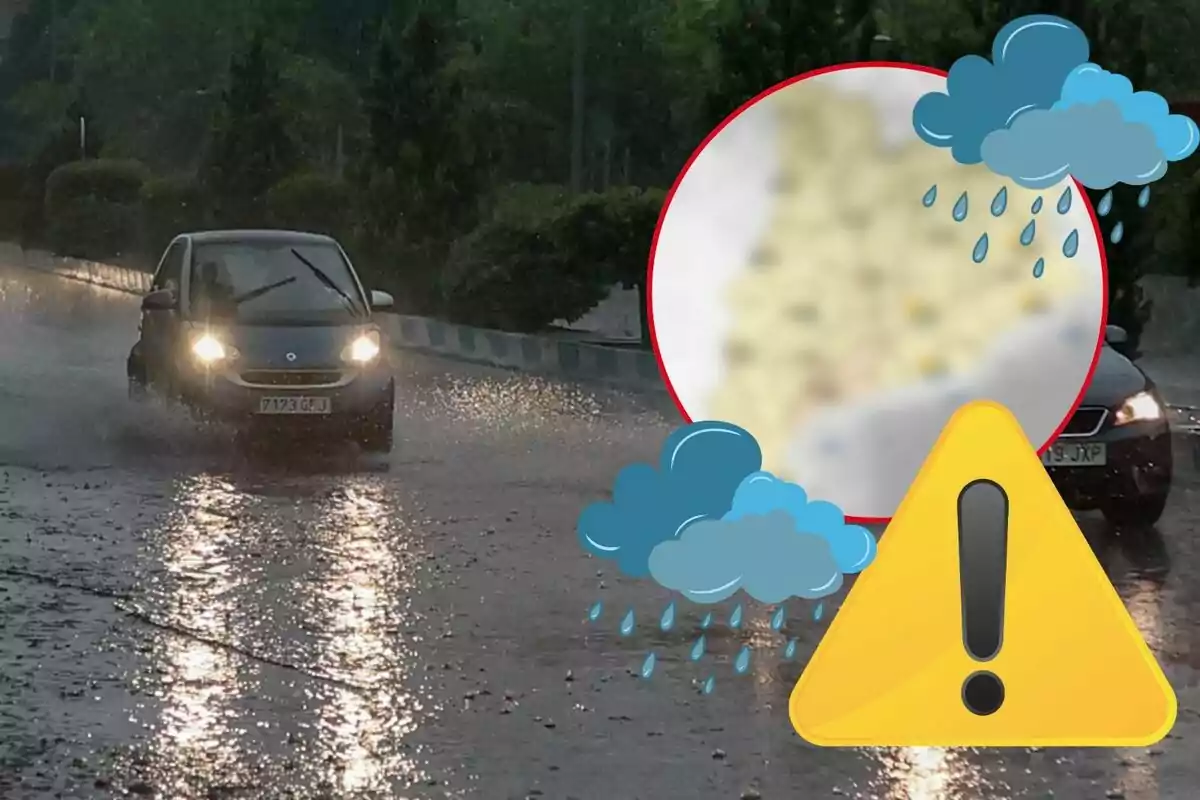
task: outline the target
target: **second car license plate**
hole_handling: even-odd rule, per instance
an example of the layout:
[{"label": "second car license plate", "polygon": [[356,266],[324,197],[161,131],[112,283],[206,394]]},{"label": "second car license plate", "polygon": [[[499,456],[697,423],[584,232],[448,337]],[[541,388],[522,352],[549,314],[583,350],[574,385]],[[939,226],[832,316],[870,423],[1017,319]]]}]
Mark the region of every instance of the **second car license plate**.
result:
[{"label": "second car license plate", "polygon": [[260,398],[258,414],[277,414],[319,415],[331,413],[331,400],[327,397],[289,396],[269,396]]},{"label": "second car license plate", "polygon": [[1066,467],[1106,466],[1106,445],[1102,443],[1054,443],[1042,457],[1042,461],[1045,466]]}]

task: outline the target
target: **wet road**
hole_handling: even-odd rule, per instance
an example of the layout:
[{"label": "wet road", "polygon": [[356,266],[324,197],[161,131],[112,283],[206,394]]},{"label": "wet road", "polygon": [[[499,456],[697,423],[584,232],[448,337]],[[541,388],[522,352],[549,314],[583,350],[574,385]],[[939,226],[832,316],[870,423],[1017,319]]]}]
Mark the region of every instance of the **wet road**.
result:
[{"label": "wet road", "polygon": [[[1193,798],[1200,775],[1198,594],[1200,481],[1185,458],[1160,534],[1114,537],[1088,516],[1086,530],[1180,694],[1180,720],[1171,737],[1153,749],[1079,751],[818,750],[792,734],[785,707],[791,687],[823,627],[798,606],[784,633],[801,641],[798,663],[779,659],[782,642],[761,609],[749,609],[741,631],[714,626],[709,655],[697,666],[686,658],[702,614],[684,604],[670,634],[654,624],[668,597],[652,585],[621,579],[577,548],[573,525],[581,506],[603,494],[622,465],[652,457],[675,419],[635,398],[405,354],[398,355],[397,448],[388,459],[363,459],[351,448],[244,452],[219,431],[201,429],[160,409],[133,407],[125,399],[123,360],[137,328],[135,298],[43,275],[0,271],[0,796],[6,800],[135,796],[170,798],[544,798],[590,800],[839,797],[920,800],[1010,798]],[[730,662],[744,641],[757,647],[749,675],[735,678]],[[640,624],[627,639],[616,633],[616,618],[632,606]],[[634,676],[650,649],[660,661],[651,681]],[[585,624],[586,610],[600,598],[607,608],[600,624]],[[708,675],[717,675],[712,696],[696,690]]]}]

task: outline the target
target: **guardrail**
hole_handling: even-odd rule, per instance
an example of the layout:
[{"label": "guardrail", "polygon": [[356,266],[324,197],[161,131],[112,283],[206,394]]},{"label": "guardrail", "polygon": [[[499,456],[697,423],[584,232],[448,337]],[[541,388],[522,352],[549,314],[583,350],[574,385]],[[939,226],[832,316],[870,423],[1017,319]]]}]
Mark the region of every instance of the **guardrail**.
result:
[{"label": "guardrail", "polygon": [[[513,333],[454,324],[426,317],[383,313],[381,322],[393,346],[427,352],[449,358],[528,372],[561,376],[570,379],[605,383],[643,391],[665,391],[654,354],[649,351],[617,348],[534,335]],[[152,276],[144,271],[111,264],[57,256],[44,251],[27,250],[12,244],[0,243],[0,262],[24,267],[131,293],[143,294],[149,291]]]}]

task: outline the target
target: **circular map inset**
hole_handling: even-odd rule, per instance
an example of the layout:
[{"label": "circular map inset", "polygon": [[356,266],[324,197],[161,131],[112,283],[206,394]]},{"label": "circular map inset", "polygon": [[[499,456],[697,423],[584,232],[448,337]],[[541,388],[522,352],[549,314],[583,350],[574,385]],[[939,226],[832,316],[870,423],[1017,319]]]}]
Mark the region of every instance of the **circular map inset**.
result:
[{"label": "circular map inset", "polygon": [[1106,302],[1104,251],[1088,197],[1071,179],[1041,192],[1022,188],[978,165],[965,166],[916,137],[911,111],[922,94],[946,90],[945,75],[902,65],[849,65],[782,84],[737,112],[698,150],[677,181],[660,224],[650,267],[650,309],[655,345],[669,388],[685,418],[726,420],[749,430],[762,446],[765,469],[805,487],[810,496],[836,503],[854,520],[890,519],[951,414],[969,400],[990,398],[1014,412],[1033,444],[1043,449],[1056,437],[1081,397],[1102,344]]}]

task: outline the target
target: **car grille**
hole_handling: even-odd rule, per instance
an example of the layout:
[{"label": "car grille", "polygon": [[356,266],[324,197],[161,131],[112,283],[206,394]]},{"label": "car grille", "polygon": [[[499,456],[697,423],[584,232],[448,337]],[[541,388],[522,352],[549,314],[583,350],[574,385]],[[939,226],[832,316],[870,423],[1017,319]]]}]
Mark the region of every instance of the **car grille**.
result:
[{"label": "car grille", "polygon": [[1064,429],[1060,436],[1089,436],[1098,432],[1104,423],[1109,411],[1102,407],[1080,407],[1073,415]]},{"label": "car grille", "polygon": [[321,386],[337,384],[342,378],[341,371],[261,370],[249,370],[241,373],[241,378],[245,383],[258,386],[278,386],[282,387],[293,386]]}]

